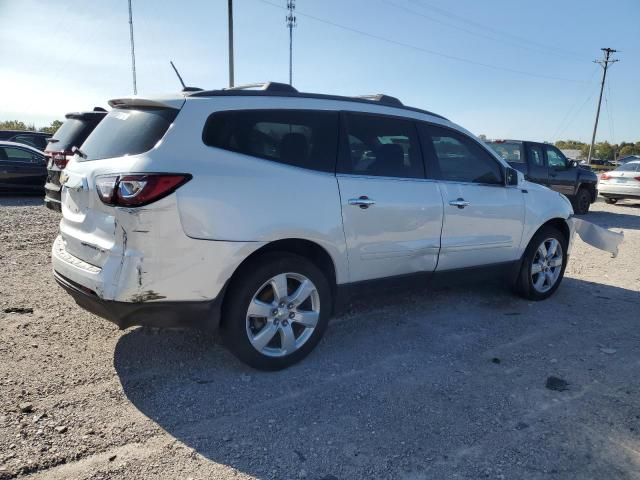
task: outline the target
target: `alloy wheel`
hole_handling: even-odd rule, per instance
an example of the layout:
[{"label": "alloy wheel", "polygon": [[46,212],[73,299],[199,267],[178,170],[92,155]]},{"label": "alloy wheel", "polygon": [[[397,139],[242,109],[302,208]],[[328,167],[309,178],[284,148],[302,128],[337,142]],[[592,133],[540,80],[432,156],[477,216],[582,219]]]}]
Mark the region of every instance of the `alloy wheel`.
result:
[{"label": "alloy wheel", "polygon": [[562,246],[558,240],[554,238],[548,238],[541,243],[534,255],[531,267],[531,278],[534,289],[540,293],[544,293],[550,290],[557,282],[562,270],[564,259]]},{"label": "alloy wheel", "polygon": [[262,354],[273,357],[280,357],[289,355],[297,350],[309,340],[315,329],[320,316],[320,298],[317,288],[311,280],[304,275],[289,272],[276,275],[263,284],[254,295],[247,310],[246,319],[246,331],[251,345]]}]

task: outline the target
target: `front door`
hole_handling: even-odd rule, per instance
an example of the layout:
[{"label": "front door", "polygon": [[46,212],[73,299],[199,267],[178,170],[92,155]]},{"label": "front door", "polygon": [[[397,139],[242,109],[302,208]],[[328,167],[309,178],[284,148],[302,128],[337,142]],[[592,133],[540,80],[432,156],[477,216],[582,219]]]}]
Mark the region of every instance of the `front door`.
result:
[{"label": "front door", "polygon": [[443,209],[442,200],[436,181],[426,180],[417,133],[413,122],[404,119],[360,113],[345,113],[343,117],[343,134],[337,179],[341,197],[343,224],[348,250],[350,277],[352,282],[418,272],[432,272],[436,267],[440,243]]},{"label": "front door", "polygon": [[547,161],[549,176],[549,187],[556,191],[568,196],[574,195],[577,182],[577,177],[578,171],[576,167],[572,167],[566,157],[555,147],[551,145],[544,146]]},{"label": "front door", "polygon": [[46,169],[44,161],[44,156],[19,147],[9,146],[0,147],[0,190],[24,193],[29,192],[37,192],[43,190],[46,177]]},{"label": "front door", "polygon": [[434,175],[438,180],[444,204],[444,216],[441,243],[441,251],[437,267],[439,271],[479,266],[512,261],[519,259],[524,217],[524,194],[520,188],[504,185],[503,174],[504,167],[483,147],[475,140],[464,134],[451,129],[422,123],[419,128],[424,150]]}]

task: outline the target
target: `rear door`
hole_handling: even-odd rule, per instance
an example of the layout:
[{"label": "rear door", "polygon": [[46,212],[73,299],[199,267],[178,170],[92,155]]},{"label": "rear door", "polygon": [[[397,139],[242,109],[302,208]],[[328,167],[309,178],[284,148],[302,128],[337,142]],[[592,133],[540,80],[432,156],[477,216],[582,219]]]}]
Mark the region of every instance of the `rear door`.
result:
[{"label": "rear door", "polygon": [[402,118],[361,113],[344,113],[342,117],[342,131],[341,148],[337,177],[340,191],[343,222],[348,251],[350,278],[352,282],[424,271],[430,272],[436,268],[442,224],[443,206],[437,182],[425,179],[425,174],[416,127],[413,122]]},{"label": "rear door", "polygon": [[526,142],[524,145],[528,167],[528,173],[525,177],[527,180],[547,186],[549,183],[548,169],[545,160],[544,152],[541,144]]},{"label": "rear door", "polygon": [[551,145],[544,145],[545,154],[548,167],[549,181],[548,186],[556,191],[568,196],[574,195],[577,182],[578,169],[571,166],[567,158],[555,147]]},{"label": "rear door", "polygon": [[512,261],[519,258],[524,218],[524,198],[521,188],[504,185],[503,172],[504,167],[478,142],[470,137],[453,129],[421,123],[419,129],[427,162],[441,189],[444,206],[444,215],[438,271],[463,268]]}]

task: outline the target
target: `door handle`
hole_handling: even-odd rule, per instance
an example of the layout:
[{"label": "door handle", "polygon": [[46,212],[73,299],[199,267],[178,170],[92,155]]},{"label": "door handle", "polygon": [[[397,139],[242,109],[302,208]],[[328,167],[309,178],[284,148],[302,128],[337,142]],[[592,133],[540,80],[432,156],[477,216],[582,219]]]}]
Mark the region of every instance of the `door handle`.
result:
[{"label": "door handle", "polygon": [[470,205],[470,202],[466,201],[462,198],[458,198],[457,200],[453,200],[449,201],[449,205],[459,207],[457,208],[462,209]]},{"label": "door handle", "polygon": [[375,204],[375,201],[366,196],[361,196],[358,198],[352,198],[348,200],[349,205],[355,206],[359,206],[362,209],[366,209],[370,206]]}]

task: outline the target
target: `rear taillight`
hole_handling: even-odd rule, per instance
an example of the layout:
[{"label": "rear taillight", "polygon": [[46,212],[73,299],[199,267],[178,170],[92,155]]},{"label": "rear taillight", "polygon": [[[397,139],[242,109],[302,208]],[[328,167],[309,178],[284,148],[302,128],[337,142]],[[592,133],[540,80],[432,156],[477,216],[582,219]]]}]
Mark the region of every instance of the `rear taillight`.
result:
[{"label": "rear taillight", "polygon": [[52,160],[54,165],[61,170],[65,169],[69,161],[72,157],[72,153],[71,155],[70,152],[51,152],[49,155]]},{"label": "rear taillight", "polygon": [[603,173],[600,178],[602,179],[600,180],[608,180],[612,178],[611,176],[605,173]]},{"label": "rear taillight", "polygon": [[106,204],[116,206],[137,207],[149,204],[167,196],[190,180],[192,176],[188,174],[152,174],[122,175],[108,175],[96,177],[96,190],[101,201]]},{"label": "rear taillight", "polygon": [[640,176],[636,177],[634,177],[635,180],[640,181]]}]

